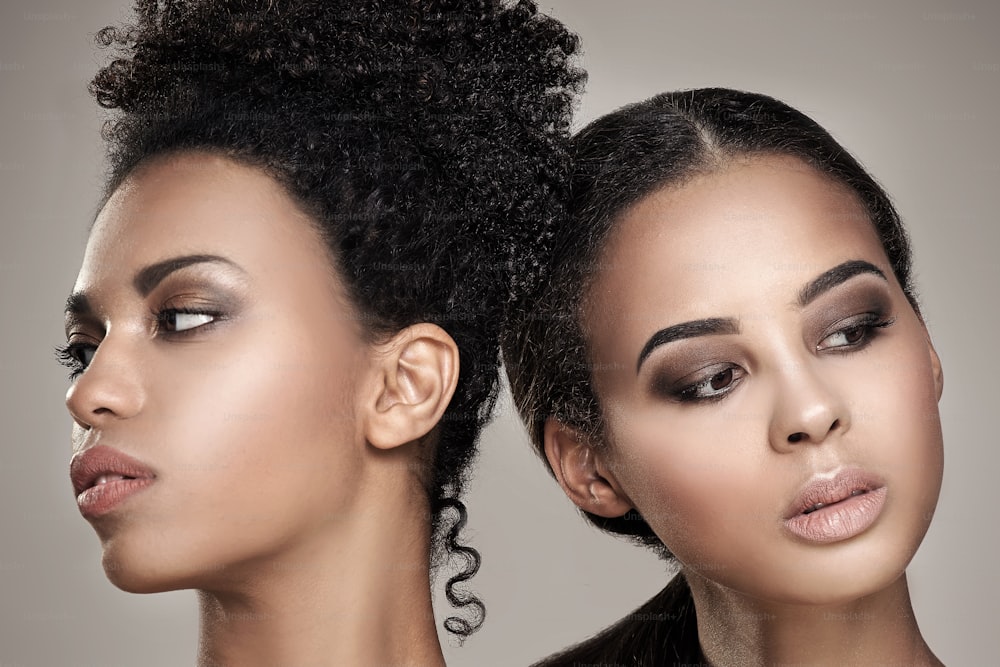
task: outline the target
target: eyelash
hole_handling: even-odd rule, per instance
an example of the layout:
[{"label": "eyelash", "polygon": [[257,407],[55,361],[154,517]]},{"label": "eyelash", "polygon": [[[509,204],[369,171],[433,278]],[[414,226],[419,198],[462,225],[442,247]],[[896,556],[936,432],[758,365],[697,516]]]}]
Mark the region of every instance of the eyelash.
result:
[{"label": "eyelash", "polygon": [[[720,401],[727,395],[740,383],[745,375],[745,371],[737,365],[731,364],[722,367],[714,367],[712,374],[682,388],[674,393],[674,399],[680,403],[710,403]],[[734,376],[730,383],[716,393],[706,396],[697,395],[698,389],[709,385],[714,379],[728,372],[733,372]]]},{"label": "eyelash", "polygon": [[85,369],[84,363],[78,356],[84,349],[96,347],[92,345],[87,345],[80,343],[69,343],[56,347],[55,354],[58,363],[70,370],[69,379],[74,381]]},{"label": "eyelash", "polygon": [[[223,314],[216,311],[193,308],[166,308],[159,311],[151,313],[151,319],[156,323],[156,330],[158,334],[175,338],[185,336],[204,331],[223,319]],[[72,382],[85,371],[89,364],[81,358],[86,349],[96,351],[98,344],[69,341],[65,345],[56,346],[55,354],[57,362],[70,370],[69,378]],[[180,331],[171,331],[163,329],[166,319],[172,315],[175,319],[177,315],[201,315],[213,317],[211,321]]]},{"label": "eyelash", "polygon": [[[864,314],[849,321],[847,327],[838,322],[839,328],[828,333],[821,339],[820,343],[837,334],[842,334],[860,330],[864,335],[858,342],[826,349],[858,351],[867,347],[882,330],[892,325],[896,319],[892,317],[886,317],[882,314],[873,312]],[[816,351],[824,351],[817,343]]]},{"label": "eyelash", "polygon": [[[725,398],[742,380],[746,373],[743,369],[733,363],[711,367],[711,375],[701,377],[698,381],[671,392],[671,398],[678,403],[700,404],[716,402]],[[856,342],[834,347],[821,348],[818,343],[815,349],[819,352],[830,350],[834,353],[849,353],[863,350],[885,329],[895,323],[895,318],[886,317],[879,313],[867,313],[851,320],[848,326],[841,326],[837,329],[828,333],[821,339],[820,343],[835,335],[858,331],[862,332],[862,337]],[[734,377],[727,385],[714,394],[706,396],[697,395],[698,390],[709,385],[715,379],[726,372],[733,372]]]}]

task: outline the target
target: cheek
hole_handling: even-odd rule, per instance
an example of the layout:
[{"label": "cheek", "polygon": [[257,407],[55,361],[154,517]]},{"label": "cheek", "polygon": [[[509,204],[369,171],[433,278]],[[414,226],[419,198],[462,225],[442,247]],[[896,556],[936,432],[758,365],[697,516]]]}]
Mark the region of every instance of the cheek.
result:
[{"label": "cheek", "polygon": [[360,451],[356,446],[350,386],[353,377],[342,355],[324,346],[285,335],[280,342],[248,339],[227,344],[225,357],[218,355],[203,365],[188,365],[188,372],[172,374],[179,382],[162,393],[167,414],[174,414],[162,431],[164,490],[170,497],[163,507],[197,531],[220,531],[219,544],[228,541],[226,535],[240,533],[236,543],[251,537],[265,539],[287,533],[337,511],[350,489],[358,468]]},{"label": "cheek", "polygon": [[865,389],[856,406],[853,427],[858,431],[858,443],[866,449],[864,453],[887,477],[896,490],[896,499],[907,498],[905,503],[896,502],[900,510],[914,515],[915,520],[929,521],[937,500],[943,473],[943,440],[937,401],[937,390],[925,343],[915,336],[914,342],[896,347],[894,354],[885,358],[883,363],[874,364],[862,385]]},{"label": "cheek", "polygon": [[761,444],[761,439],[749,432],[746,424],[734,419],[706,423],[704,419],[670,420],[670,428],[664,428],[664,417],[634,415],[632,419],[614,425],[616,460],[619,470],[618,479],[636,507],[664,543],[685,566],[699,570],[717,571],[728,567],[729,556],[748,542],[747,525],[774,520],[774,508],[766,492],[773,487],[762,480],[766,475],[761,455],[753,450],[753,443]]},{"label": "cheek", "polygon": [[132,431],[137,447],[156,468],[160,479],[145,498],[137,498],[133,512],[113,525],[98,528],[104,545],[104,566],[110,580],[125,590],[143,593],[212,586],[240,573],[230,567],[266,555],[277,558],[284,548],[310,538],[319,539],[352,516],[351,503],[359,491],[362,449],[357,446],[352,409],[353,377],[339,356],[320,352],[330,346],[291,345],[274,349],[284,352],[261,358],[259,344],[241,345],[229,339],[222,355],[219,348],[184,351],[184,364],[178,363],[177,350],[145,365],[150,380],[142,431]]}]

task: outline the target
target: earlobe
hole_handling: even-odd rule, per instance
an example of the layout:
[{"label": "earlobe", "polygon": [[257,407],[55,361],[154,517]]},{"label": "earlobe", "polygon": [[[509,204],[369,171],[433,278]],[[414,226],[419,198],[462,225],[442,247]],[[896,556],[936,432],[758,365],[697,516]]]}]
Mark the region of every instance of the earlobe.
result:
[{"label": "earlobe", "polygon": [[448,333],[435,324],[421,323],[406,328],[376,350],[373,377],[376,384],[374,398],[366,408],[365,435],[367,442],[379,449],[389,449],[418,440],[431,432],[441,419],[454,393],[458,381],[459,355],[457,346]]},{"label": "earlobe", "polygon": [[600,455],[578,432],[551,417],[546,421],[544,429],[544,448],[546,457],[561,487],[573,503],[589,513],[609,518],[621,517],[634,506],[602,461]]}]

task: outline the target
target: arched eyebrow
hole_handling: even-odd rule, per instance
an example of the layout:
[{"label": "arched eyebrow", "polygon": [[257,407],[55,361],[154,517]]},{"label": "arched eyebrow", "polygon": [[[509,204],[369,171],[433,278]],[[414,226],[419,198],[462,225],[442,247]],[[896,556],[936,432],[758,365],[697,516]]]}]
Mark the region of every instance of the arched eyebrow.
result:
[{"label": "arched eyebrow", "polygon": [[876,275],[888,282],[884,272],[874,265],[866,261],[860,260],[849,260],[830,269],[812,280],[801,289],[798,296],[798,305],[803,308],[824,293],[858,275],[869,273]]},{"label": "arched eyebrow", "polygon": [[244,274],[247,273],[238,264],[222,256],[197,254],[171,258],[148,266],[138,271],[132,282],[136,290],[142,297],[147,296],[158,284],[170,274],[193,264],[206,263],[221,263],[229,266]]},{"label": "arched eyebrow", "polygon": [[[710,318],[680,323],[660,330],[653,334],[643,347],[638,357],[636,368],[637,374],[643,362],[656,347],[682,339],[710,335],[725,335],[738,334],[740,330],[738,319],[730,318]],[[826,292],[856,276],[864,274],[874,274],[887,281],[884,272],[871,263],[861,260],[848,260],[826,271],[810,281],[800,290],[797,300],[799,307],[804,307]]]},{"label": "arched eyebrow", "polygon": [[[223,256],[203,254],[195,254],[170,258],[147,266],[138,271],[133,279],[133,286],[140,296],[145,297],[170,274],[192,265],[203,263],[220,263],[233,268],[246,276],[246,271],[236,263]],[[86,294],[82,292],[73,292],[67,299],[64,312],[67,318],[82,318],[93,314],[93,309]]]},{"label": "arched eyebrow", "polygon": [[738,321],[732,318],[710,318],[685,322],[670,326],[660,330],[653,334],[643,347],[639,355],[636,368],[638,373],[643,362],[655,348],[668,343],[687,338],[710,335],[719,335],[738,334],[740,330]]}]

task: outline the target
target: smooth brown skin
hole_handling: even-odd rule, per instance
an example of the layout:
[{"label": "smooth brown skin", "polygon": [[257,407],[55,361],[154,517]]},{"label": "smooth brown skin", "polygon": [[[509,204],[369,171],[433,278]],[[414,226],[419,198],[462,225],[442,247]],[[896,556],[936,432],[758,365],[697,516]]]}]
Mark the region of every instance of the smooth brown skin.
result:
[{"label": "smooth brown skin", "polygon": [[[712,665],[928,665],[941,664],[925,644],[913,616],[904,571],[927,530],[940,490],[944,452],[937,406],[943,384],[940,364],[924,325],[896,282],[872,225],[852,193],[792,157],[741,158],[681,186],[659,190],[625,213],[600,258],[607,268],[590,289],[583,318],[595,367],[595,390],[606,414],[608,442],[595,448],[554,420],[546,424],[546,454],[566,494],[581,508],[610,518],[636,507],[679,560],[693,590],[703,651]],[[782,520],[801,489],[812,477],[852,465],[883,476],[889,493],[880,516],[865,532],[844,541],[812,544],[786,531]],[[684,321],[728,317],[738,319],[739,333],[700,336],[657,346],[636,371],[639,352],[655,331]],[[803,307],[797,302],[800,289],[820,274],[848,260],[863,260],[881,268],[888,281],[868,273],[851,277]],[[895,320],[860,347],[843,323],[878,306]],[[702,393],[727,392],[721,400],[695,403],[676,401],[676,389],[699,382],[728,367],[740,381],[702,387]]]},{"label": "smooth brown skin", "polygon": [[[322,240],[307,218],[276,182],[261,171],[201,152],[158,159],[134,172],[104,206],[94,226],[74,291],[86,293],[95,315],[66,321],[69,340],[100,345],[88,368],[70,387],[66,401],[75,421],[72,437],[74,452],[103,443],[137,458],[155,470],[156,482],[92,523],[102,542],[104,569],[112,583],[131,593],[197,588],[200,598],[200,665],[443,665],[429,591],[429,505],[418,476],[425,438],[442,417],[457,382],[459,352],[450,336],[434,324],[416,324],[387,341],[367,342]],[[192,254],[222,256],[240,266],[202,262],[169,274],[145,297],[132,284],[138,271],[161,260]],[[179,316],[177,334],[159,330],[155,313],[166,308],[193,308],[221,311],[222,316]]]}]

